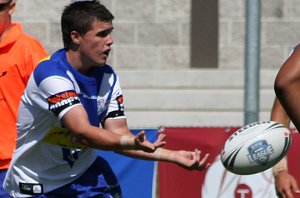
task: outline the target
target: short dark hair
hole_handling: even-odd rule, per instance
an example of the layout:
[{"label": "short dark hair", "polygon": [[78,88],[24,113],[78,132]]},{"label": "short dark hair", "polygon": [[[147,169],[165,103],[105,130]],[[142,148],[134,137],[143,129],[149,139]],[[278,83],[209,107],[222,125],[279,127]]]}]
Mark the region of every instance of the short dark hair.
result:
[{"label": "short dark hair", "polygon": [[64,46],[65,48],[69,49],[72,44],[71,33],[73,31],[77,31],[81,36],[91,29],[91,25],[93,21],[97,20],[107,22],[111,22],[115,18],[108,9],[97,0],[93,0],[91,1],[77,1],[65,7],[65,8],[62,14],[61,21],[61,28]]}]

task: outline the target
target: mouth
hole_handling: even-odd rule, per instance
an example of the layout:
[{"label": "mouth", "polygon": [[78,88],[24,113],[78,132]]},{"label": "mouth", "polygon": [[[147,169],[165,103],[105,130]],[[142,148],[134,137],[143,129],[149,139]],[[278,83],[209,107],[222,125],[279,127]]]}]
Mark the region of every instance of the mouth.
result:
[{"label": "mouth", "polygon": [[110,50],[111,49],[108,49],[104,51],[103,54],[107,56],[109,56]]}]

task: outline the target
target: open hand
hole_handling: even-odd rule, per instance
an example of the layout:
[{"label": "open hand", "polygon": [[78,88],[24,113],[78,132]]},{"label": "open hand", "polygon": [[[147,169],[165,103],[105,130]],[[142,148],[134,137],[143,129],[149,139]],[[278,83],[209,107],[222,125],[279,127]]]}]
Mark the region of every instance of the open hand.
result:
[{"label": "open hand", "polygon": [[298,194],[300,193],[299,189],[297,185],[297,182],[293,176],[291,175],[286,171],[282,171],[278,173],[275,178],[275,184],[276,190],[278,197],[283,198],[292,198],[294,197],[293,193],[297,193]]},{"label": "open hand", "polygon": [[147,140],[145,133],[145,131],[141,131],[141,132],[137,134],[134,138],[135,146],[138,148],[136,149],[142,150],[146,152],[154,152],[156,148],[152,143]]},{"label": "open hand", "polygon": [[164,142],[165,134],[161,133],[159,133],[157,140],[153,143],[149,142],[146,138],[146,136],[145,131],[142,131],[136,135],[135,138],[135,145],[136,145],[138,149],[143,150],[146,152],[154,152],[156,148],[162,147],[162,146],[166,144],[165,140]]},{"label": "open hand", "polygon": [[186,151],[182,150],[178,151],[173,151],[171,155],[170,156],[171,160],[178,164],[180,166],[186,169],[191,170],[203,170],[207,169],[210,164],[207,162],[209,155],[210,154],[205,154],[202,160],[200,155],[201,153],[202,152],[197,149],[193,150],[195,151]]},{"label": "open hand", "polygon": [[166,143],[167,142],[163,141],[166,135],[162,133],[159,133],[157,140],[153,143],[154,147],[157,148],[164,146]]}]

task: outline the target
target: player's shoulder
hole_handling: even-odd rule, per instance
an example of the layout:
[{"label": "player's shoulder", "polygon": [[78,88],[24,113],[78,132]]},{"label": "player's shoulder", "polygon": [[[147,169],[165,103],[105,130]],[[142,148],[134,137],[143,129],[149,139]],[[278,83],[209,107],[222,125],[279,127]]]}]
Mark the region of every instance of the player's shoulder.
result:
[{"label": "player's shoulder", "polygon": [[300,44],[299,44],[295,46],[291,51],[287,59],[288,61],[285,62],[289,63],[291,61],[292,61],[296,62],[295,61],[299,62],[300,60]]},{"label": "player's shoulder", "polygon": [[36,82],[39,84],[43,79],[53,76],[56,76],[67,77],[66,71],[67,71],[66,67],[63,65],[63,61],[61,60],[63,57],[63,51],[61,50],[59,50],[52,55],[45,58],[41,60],[34,70],[33,74]]}]

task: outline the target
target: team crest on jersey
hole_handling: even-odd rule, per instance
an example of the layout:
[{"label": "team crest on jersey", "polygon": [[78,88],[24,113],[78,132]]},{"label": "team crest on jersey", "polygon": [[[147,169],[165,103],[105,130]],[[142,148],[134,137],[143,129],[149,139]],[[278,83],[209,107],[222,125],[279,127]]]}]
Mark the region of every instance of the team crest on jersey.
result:
[{"label": "team crest on jersey", "polygon": [[[97,114],[100,115],[107,110],[111,101],[107,100],[106,102],[105,99],[101,98],[98,98],[97,101]],[[124,111],[123,98],[123,96],[121,95],[116,98],[116,99],[118,107],[119,112],[120,111]]]},{"label": "team crest on jersey", "polygon": [[49,110],[53,111],[57,116],[61,111],[70,106],[80,103],[80,100],[77,94],[74,90],[70,90],[64,92],[58,93],[47,98],[47,99],[49,106]]},{"label": "team crest on jersey", "polygon": [[252,144],[247,148],[249,153],[248,156],[249,161],[250,163],[254,163],[255,162],[259,164],[264,165],[268,162],[269,158],[270,155],[274,153],[274,150],[271,144],[268,144],[266,140],[262,140],[255,142]]},{"label": "team crest on jersey", "polygon": [[104,101],[106,100],[102,98],[98,98],[97,101],[97,112],[98,116],[100,115],[108,108],[110,101]]}]

